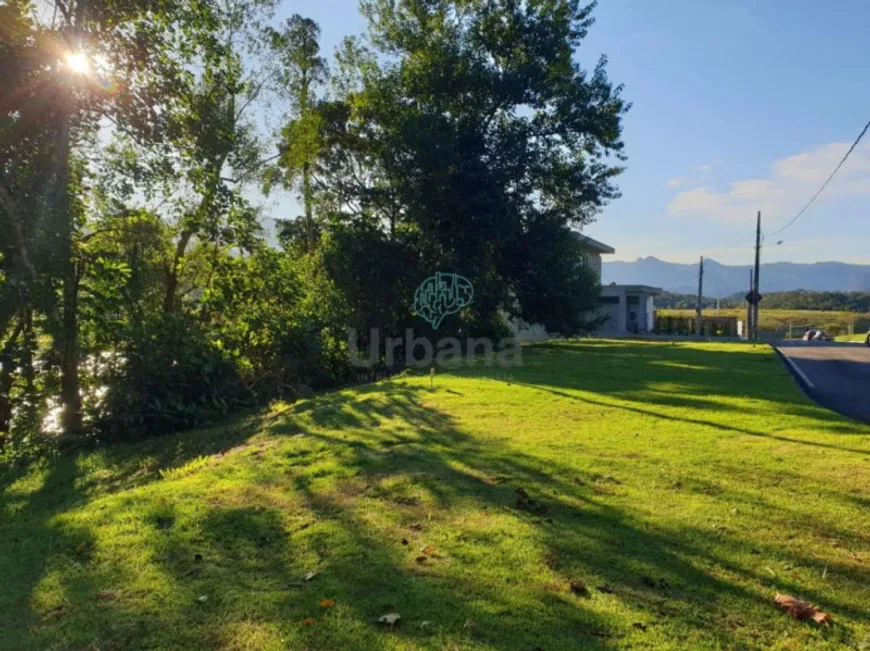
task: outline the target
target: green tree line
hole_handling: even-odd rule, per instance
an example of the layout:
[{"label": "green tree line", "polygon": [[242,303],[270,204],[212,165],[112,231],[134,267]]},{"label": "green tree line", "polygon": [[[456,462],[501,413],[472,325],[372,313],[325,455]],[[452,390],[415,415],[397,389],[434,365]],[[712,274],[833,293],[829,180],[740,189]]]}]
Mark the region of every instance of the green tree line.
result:
[{"label": "green tree line", "polygon": [[[761,305],[768,309],[832,311],[870,312],[870,292],[830,292],[803,290],[793,290],[791,291],[765,293]],[[656,298],[656,306],[663,309],[695,309],[697,301],[697,295],[665,292]],[[720,308],[743,308],[746,304],[742,294],[736,294],[727,298],[719,299],[718,304]],[[706,310],[717,306],[717,298],[703,297],[703,306]]]},{"label": "green tree line", "polygon": [[[58,441],[76,443],[146,436],[196,425],[248,406],[359,380],[348,360],[349,332],[365,347],[372,327],[391,337],[411,326],[425,334],[411,307],[415,286],[436,271],[460,272],[474,283],[476,300],[437,334],[499,335],[508,314],[568,335],[585,328],[582,312],[595,306],[597,280],[580,264],[574,233],[619,193],[614,183],[623,166],[622,118],[629,106],[607,76],[604,57],[587,70],[576,54],[591,25],[593,8],[571,0],[525,2],[362,0],[368,33],[346,38],[331,58],[321,53],[319,25],[299,15],[277,22],[278,0],[60,0],[35,6],[26,0],[9,0],[0,7],[0,370],[0,457],[23,459]],[[269,245],[265,204],[279,192],[297,196],[302,213],[277,215],[279,246]]]}]

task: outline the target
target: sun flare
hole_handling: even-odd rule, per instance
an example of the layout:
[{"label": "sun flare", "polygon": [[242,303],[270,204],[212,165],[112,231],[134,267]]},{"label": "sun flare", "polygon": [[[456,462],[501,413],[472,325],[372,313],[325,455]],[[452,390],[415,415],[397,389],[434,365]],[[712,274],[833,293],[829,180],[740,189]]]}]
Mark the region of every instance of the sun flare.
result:
[{"label": "sun flare", "polygon": [[87,55],[81,52],[68,52],[65,57],[66,64],[70,71],[79,74],[87,74],[91,71],[91,66]]}]

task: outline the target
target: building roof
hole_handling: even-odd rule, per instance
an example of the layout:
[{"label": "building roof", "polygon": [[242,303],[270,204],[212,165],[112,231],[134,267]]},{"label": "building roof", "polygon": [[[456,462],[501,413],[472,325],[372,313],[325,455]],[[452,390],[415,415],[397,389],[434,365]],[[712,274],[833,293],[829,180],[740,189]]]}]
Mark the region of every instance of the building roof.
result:
[{"label": "building roof", "polygon": [[596,240],[582,233],[576,233],[578,240],[587,247],[600,253],[611,254],[615,253],[615,249],[612,247]]},{"label": "building roof", "polygon": [[616,284],[615,282],[607,285],[602,285],[601,290],[602,295],[635,294],[646,294],[655,296],[663,293],[663,289],[656,287],[639,284]]}]

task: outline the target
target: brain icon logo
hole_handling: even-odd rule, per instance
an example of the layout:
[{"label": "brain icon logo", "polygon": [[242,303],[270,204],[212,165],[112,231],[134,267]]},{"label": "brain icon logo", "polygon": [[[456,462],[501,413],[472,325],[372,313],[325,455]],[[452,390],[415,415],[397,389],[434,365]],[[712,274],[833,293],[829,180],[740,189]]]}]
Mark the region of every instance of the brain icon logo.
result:
[{"label": "brain icon logo", "polygon": [[458,313],[462,308],[471,304],[473,297],[473,286],[468,279],[460,275],[453,273],[436,272],[436,274],[424,280],[415,292],[414,305],[415,312],[435,329],[439,327],[445,317],[449,315]]}]

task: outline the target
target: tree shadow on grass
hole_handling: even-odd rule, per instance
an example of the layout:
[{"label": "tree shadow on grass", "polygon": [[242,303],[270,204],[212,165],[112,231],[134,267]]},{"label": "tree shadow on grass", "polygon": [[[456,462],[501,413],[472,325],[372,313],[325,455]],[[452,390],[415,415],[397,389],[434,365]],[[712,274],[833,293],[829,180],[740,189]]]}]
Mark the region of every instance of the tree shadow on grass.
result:
[{"label": "tree shadow on grass", "polygon": [[[504,649],[563,648],[609,649],[662,644],[685,648],[769,648],[786,638],[803,648],[853,643],[852,628],[870,620],[853,598],[803,587],[800,595],[826,605],[847,623],[825,631],[812,629],[775,612],[770,602],[775,587],[800,587],[798,580],[769,576],[753,556],[820,571],[821,560],[724,529],[716,532],[654,520],[605,490],[620,479],[604,477],[569,459],[527,452],[465,432],[453,418],[422,403],[426,390],[386,383],[302,402],[278,417],[203,440],[154,449],[158,462],[120,458],[109,487],[148,489],[158,471],[243,444],[264,425],[272,447],[227,456],[193,473],[239,473],[246,481],[237,494],[213,495],[186,514],[157,498],[170,492],[134,494],[149,505],[144,516],[124,513],[123,502],[102,519],[134,518],[141,565],[118,557],[93,567],[88,550],[101,542],[98,519],[91,528],[69,525],[60,515],[91,500],[93,486],[80,481],[82,457],[60,457],[33,491],[5,491],[1,506],[15,510],[11,525],[1,535],[0,575],[6,586],[0,608],[26,614],[27,622],[0,629],[0,648],[45,648],[54,645],[130,648],[266,648],[272,643],[312,649],[459,648],[482,646]],[[553,376],[531,369],[514,380],[575,400],[596,383],[580,374],[553,388]],[[162,577],[158,588],[113,601],[95,602],[96,591],[138,581],[151,572]],[[667,377],[653,375],[630,383],[601,381],[604,406],[610,397],[624,399]],[[67,613],[55,617],[33,600],[37,587],[53,580]],[[870,580],[866,569],[846,564],[830,566],[858,595]],[[739,395],[738,389],[703,378],[693,380],[698,393]],[[522,488],[547,508],[544,514],[516,508],[516,488]],[[385,631],[374,620],[391,610],[403,614],[399,626]],[[585,581],[589,595],[572,594],[570,581]],[[664,417],[649,407],[630,406],[641,414]],[[807,407],[786,394],[783,402],[799,410]],[[13,545],[14,536],[28,539],[27,551]],[[321,598],[337,602],[332,608],[319,608]],[[632,347],[613,354],[634,358]],[[759,510],[775,508],[755,499]],[[729,426],[697,419],[718,429]]]},{"label": "tree shadow on grass", "polygon": [[[731,646],[737,629],[748,628],[761,637],[781,634],[788,623],[769,631],[771,583],[754,568],[739,567],[716,551],[746,548],[754,543],[718,533],[712,541],[710,533],[694,529],[658,530],[605,503],[588,488],[589,477],[578,477],[578,469],[509,450],[497,450],[458,430],[447,416],[424,407],[409,392],[383,401],[350,401],[331,407],[330,425],[345,417],[350,424],[379,422],[397,417],[416,426],[419,438],[388,447],[377,433],[357,432],[345,465],[358,468],[373,486],[399,472],[434,498],[437,510],[445,510],[470,501],[479,509],[507,513],[521,521],[533,523],[536,539],[544,543],[539,561],[561,577],[564,586],[573,578],[591,577],[614,588],[613,596],[640,614],[653,615],[654,623],[637,622],[641,627],[633,631],[603,628],[580,630],[574,641],[609,646],[645,628],[676,625],[676,634],[688,639],[702,631],[708,642]],[[502,616],[468,611],[461,613],[485,622],[475,641],[502,645],[509,639],[514,648],[528,648],[539,640],[561,645],[561,613],[553,619],[541,616],[531,606],[528,613],[512,613],[523,620],[525,633],[508,628]],[[369,534],[351,512],[332,502],[328,510],[364,548],[387,543]],[[515,488],[522,486],[549,505],[546,517],[517,512],[513,507]],[[827,603],[844,615],[866,622],[867,613],[825,595]],[[310,432],[306,436],[328,443],[343,445],[332,433]],[[559,596],[570,608],[584,611],[584,601],[568,594]],[[816,565],[810,558],[776,552],[794,563]],[[490,586],[490,599],[498,603],[498,596],[511,588]],[[347,569],[340,571],[346,581],[353,582],[351,560]],[[377,493],[377,499],[390,501],[388,491]],[[410,502],[408,520],[418,516]],[[393,509],[409,504],[394,498]],[[403,601],[413,614],[415,609],[407,597]],[[836,635],[848,639],[848,632],[841,629]],[[804,590],[809,599],[819,596]],[[316,509],[319,498],[311,497]],[[545,624],[538,628],[537,617]]]}]

